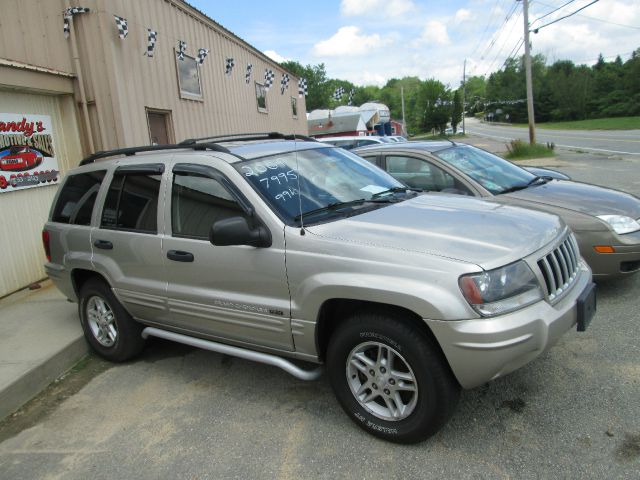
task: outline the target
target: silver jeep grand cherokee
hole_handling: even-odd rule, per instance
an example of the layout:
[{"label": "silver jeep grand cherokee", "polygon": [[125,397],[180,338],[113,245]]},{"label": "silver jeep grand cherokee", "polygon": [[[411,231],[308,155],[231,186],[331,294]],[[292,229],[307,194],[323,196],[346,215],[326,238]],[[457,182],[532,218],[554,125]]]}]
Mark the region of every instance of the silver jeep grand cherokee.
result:
[{"label": "silver jeep grand cherokee", "polygon": [[267,134],[246,137],[191,140],[179,145],[142,147],[95,154],[69,173],[54,202],[43,233],[49,276],[63,293],[79,304],[79,316],[88,342],[97,353],[113,361],[124,361],[140,353],[148,336],[156,336],[277,366],[302,379],[316,379],[322,367],[308,370],[283,357],[326,365],[330,382],[341,405],[353,421],[372,434],[396,442],[418,442],[435,433],[454,412],[461,388],[471,388],[517,369],[541,354],[574,325],[584,331],[596,307],[590,270],[581,259],[575,239],[564,223],[555,216],[448,194],[416,194],[384,172],[347,151],[301,137]]}]

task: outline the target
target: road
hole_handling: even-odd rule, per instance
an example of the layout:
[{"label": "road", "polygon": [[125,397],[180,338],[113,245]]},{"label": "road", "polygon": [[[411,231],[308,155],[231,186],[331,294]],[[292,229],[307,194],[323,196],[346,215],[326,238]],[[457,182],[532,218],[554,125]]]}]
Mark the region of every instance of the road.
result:
[{"label": "road", "polygon": [[[552,142],[558,147],[609,154],[623,154],[635,156],[640,156],[640,130],[615,130],[611,131],[597,130],[551,130],[537,128],[536,133],[536,142],[542,143]],[[513,139],[528,140],[528,129],[524,128],[483,123],[475,119],[465,119],[467,133],[468,133],[498,140],[509,141]]]}]

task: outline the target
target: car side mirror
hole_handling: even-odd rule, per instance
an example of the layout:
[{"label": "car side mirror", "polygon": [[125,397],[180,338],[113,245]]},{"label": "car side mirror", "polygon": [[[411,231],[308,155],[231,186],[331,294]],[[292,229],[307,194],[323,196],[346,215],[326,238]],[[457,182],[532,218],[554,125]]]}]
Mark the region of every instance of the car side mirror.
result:
[{"label": "car side mirror", "polygon": [[264,248],[271,246],[272,242],[270,231],[265,227],[261,225],[251,229],[248,224],[246,218],[238,216],[215,221],[210,230],[209,239],[212,244],[218,246],[245,245]]}]

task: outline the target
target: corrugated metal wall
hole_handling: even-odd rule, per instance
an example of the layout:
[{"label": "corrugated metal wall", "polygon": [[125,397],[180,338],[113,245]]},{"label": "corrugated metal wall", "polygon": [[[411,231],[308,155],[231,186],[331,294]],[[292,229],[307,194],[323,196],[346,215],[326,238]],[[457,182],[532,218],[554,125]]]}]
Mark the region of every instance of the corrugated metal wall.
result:
[{"label": "corrugated metal wall", "polygon": [[[298,100],[298,117],[294,119],[291,109],[291,97],[298,97],[297,78],[291,77],[288,90],[280,94],[280,80],[285,72],[269,59],[180,2],[169,0],[97,0],[84,2],[94,10],[92,14],[74,20],[90,100],[95,100],[97,113],[102,122],[101,129],[95,132],[99,148],[112,148],[150,143],[145,108],[171,110],[176,142],[190,137],[230,133],[268,131],[307,134],[304,98]],[[210,52],[200,70],[203,95],[202,101],[180,98],[178,82],[175,50],[179,40],[187,42],[187,54],[195,58],[198,48],[208,48]],[[267,95],[268,114],[257,111],[254,81],[262,82],[266,67],[272,69],[276,75],[273,85]],[[142,55],[147,48],[147,28],[157,30],[158,36],[154,58],[148,58]],[[125,17],[128,22],[129,33],[126,39],[119,39],[114,21],[114,15]],[[230,76],[225,75],[225,61],[228,56],[235,59],[235,68]],[[253,78],[249,84],[244,83],[247,63],[253,64]]]},{"label": "corrugated metal wall", "polygon": [[[0,193],[0,237],[1,254],[0,296],[10,293],[46,276],[43,266],[46,260],[41,241],[41,233],[53,199],[57,190],[57,186],[45,186],[7,193]],[[79,144],[75,110],[71,96],[34,95],[0,90],[0,112],[51,115],[53,138],[58,164],[63,175],[70,168],[77,165],[82,155]]]},{"label": "corrugated metal wall", "polygon": [[72,72],[72,61],[67,42],[62,33],[62,12],[65,7],[64,0],[1,0],[0,31],[0,57],[65,72]]}]

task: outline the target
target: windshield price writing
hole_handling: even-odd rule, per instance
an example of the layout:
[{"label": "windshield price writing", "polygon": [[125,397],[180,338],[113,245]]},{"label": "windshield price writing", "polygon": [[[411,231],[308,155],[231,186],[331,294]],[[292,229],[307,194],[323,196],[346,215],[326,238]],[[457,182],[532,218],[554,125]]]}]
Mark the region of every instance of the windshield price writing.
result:
[{"label": "windshield price writing", "polygon": [[281,160],[267,160],[259,162],[253,163],[250,166],[242,166],[241,168],[246,177],[255,177],[252,181],[256,182],[261,188],[265,192],[273,196],[274,199],[285,202],[291,199],[298,194],[297,185],[298,177],[294,170],[290,169],[288,165]]}]

